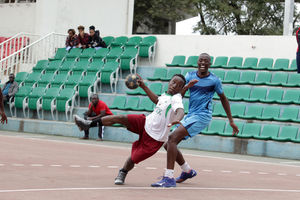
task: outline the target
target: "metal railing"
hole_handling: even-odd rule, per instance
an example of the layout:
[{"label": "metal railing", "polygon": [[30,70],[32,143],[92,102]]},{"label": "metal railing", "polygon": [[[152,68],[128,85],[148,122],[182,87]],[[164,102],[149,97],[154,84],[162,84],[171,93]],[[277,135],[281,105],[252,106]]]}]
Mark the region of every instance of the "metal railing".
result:
[{"label": "metal railing", "polygon": [[0,0],[0,4],[9,3],[36,3],[36,0]]},{"label": "metal railing", "polygon": [[20,49],[14,52],[0,61],[1,78],[1,82],[6,81],[10,72],[15,74],[20,71],[24,71],[31,72],[32,68],[37,62],[38,60],[47,59],[54,56],[57,48],[64,47],[65,45],[66,34],[60,34],[52,32],[42,37],[26,46],[24,46]]}]

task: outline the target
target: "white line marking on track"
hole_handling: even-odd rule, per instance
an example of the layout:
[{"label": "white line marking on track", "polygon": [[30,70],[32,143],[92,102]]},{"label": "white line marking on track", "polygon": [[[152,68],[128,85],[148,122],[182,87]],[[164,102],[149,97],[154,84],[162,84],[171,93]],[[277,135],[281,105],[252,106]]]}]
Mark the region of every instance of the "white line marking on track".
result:
[{"label": "white line marking on track", "polygon": [[250,172],[248,171],[241,171],[238,173],[245,174],[250,174]]},{"label": "white line marking on track", "polygon": [[270,173],[262,172],[258,172],[258,174],[262,175],[266,175]]},{"label": "white line marking on track", "polygon": [[69,167],[75,168],[79,168],[81,166],[79,165],[70,165]]},{"label": "white line marking on track", "polygon": [[111,168],[115,169],[116,168],[120,168],[117,166],[107,166],[107,168]]},{"label": "white line marking on track", "polygon": [[204,169],[201,171],[206,172],[212,172],[213,170]]},{"label": "white line marking on track", "polygon": [[29,166],[36,167],[41,167],[45,165],[41,164],[32,164]]},{"label": "white line marking on track", "polygon": [[276,189],[253,188],[216,188],[196,187],[185,187],[165,188],[144,187],[100,187],[98,188],[54,188],[34,189],[25,189],[5,190],[0,190],[0,193],[4,193],[25,192],[35,192],[56,191],[73,191],[94,190],[143,190],[206,190],[225,191],[242,191],[263,192],[279,192],[296,193],[300,193],[300,190]]},{"label": "white line marking on track", "polygon": [[101,166],[95,165],[91,165],[87,167],[91,168],[99,168]]},{"label": "white line marking on track", "polygon": [[284,173],[277,173],[277,175],[282,176],[286,176],[288,174]]},{"label": "white line marking on track", "polygon": [[222,173],[232,173],[232,171],[226,170],[221,170]]},{"label": "white line marking on track", "polygon": [[6,165],[4,164],[0,164],[0,167]]},{"label": "white line marking on track", "polygon": [[62,165],[55,164],[53,164],[49,166],[53,167],[62,167]]},{"label": "white line marking on track", "polygon": [[12,164],[13,166],[20,167],[25,165],[23,164],[19,164],[15,163],[17,164]]},{"label": "white line marking on track", "polygon": [[300,177],[300,174],[295,175]]},{"label": "white line marking on track", "polygon": [[156,170],[158,168],[154,167],[147,167],[144,169],[151,170]]}]

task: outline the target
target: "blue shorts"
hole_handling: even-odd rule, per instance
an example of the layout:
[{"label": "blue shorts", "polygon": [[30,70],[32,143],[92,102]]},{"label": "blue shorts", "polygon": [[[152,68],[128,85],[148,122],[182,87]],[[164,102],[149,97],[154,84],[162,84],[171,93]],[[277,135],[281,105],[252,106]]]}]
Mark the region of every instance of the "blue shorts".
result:
[{"label": "blue shorts", "polygon": [[186,115],[182,121],[181,122],[184,127],[185,127],[189,134],[189,135],[184,138],[185,139],[189,139],[187,138],[192,137],[201,133],[209,124],[212,118],[210,117],[212,116],[202,115]]}]

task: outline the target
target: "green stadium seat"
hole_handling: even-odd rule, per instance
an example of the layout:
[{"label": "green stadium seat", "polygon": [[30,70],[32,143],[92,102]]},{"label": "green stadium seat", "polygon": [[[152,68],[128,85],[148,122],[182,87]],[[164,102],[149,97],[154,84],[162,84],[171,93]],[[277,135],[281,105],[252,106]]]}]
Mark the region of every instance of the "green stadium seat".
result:
[{"label": "green stadium seat", "polygon": [[93,57],[96,51],[95,48],[85,48],[87,49],[83,49],[82,53],[79,57],[80,62],[81,61],[86,60],[88,60]]},{"label": "green stadium seat", "polygon": [[126,36],[119,36],[121,37],[116,37],[114,41],[110,44],[110,47],[111,49],[123,47],[128,40],[128,37]]},{"label": "green stadium seat", "polygon": [[257,139],[267,140],[270,139],[277,137],[279,132],[280,127],[279,125],[267,124],[263,126],[263,128],[260,135],[255,135],[254,138]]},{"label": "green stadium seat", "polygon": [[[190,96],[190,90],[187,90],[184,96],[184,97],[189,98]],[[166,86],[166,91],[168,89]]]},{"label": "green stadium seat", "polygon": [[[18,108],[22,109],[23,107],[23,105],[26,100],[32,89],[32,87],[30,86],[21,86],[15,95],[15,96],[12,103],[10,104],[9,104],[11,115],[16,117],[16,109]],[[12,110],[14,107],[14,115]],[[26,117],[25,114],[24,117]],[[25,113],[24,111],[23,113]]]},{"label": "green stadium seat", "polygon": [[263,112],[261,116],[257,116],[256,119],[263,120],[274,120],[274,119],[279,117],[280,111],[280,107],[276,106],[266,106],[263,111]]},{"label": "green stadium seat", "polygon": [[25,80],[24,81],[25,86],[33,86],[36,82],[40,80],[42,74],[37,72],[32,72],[34,73],[29,74]]},{"label": "green stadium seat", "polygon": [[47,72],[45,73],[53,73],[58,70],[59,70],[60,66],[61,68],[62,61],[60,60],[55,60],[50,62],[49,63],[49,64],[45,71]]},{"label": "green stadium seat", "polygon": [[120,57],[123,52],[123,49],[118,47],[114,47],[116,48],[111,49],[109,53],[107,54],[105,59],[107,63],[108,62],[113,62],[118,61]]},{"label": "green stadium seat", "polygon": [[101,70],[104,65],[104,62],[100,60],[97,60],[91,63],[90,64],[86,70],[87,71],[87,75],[97,75]]},{"label": "green stadium seat", "polygon": [[243,65],[244,66],[236,66],[236,68],[241,69],[248,69],[255,68],[257,67],[258,59],[259,58],[253,57],[248,57],[246,58],[245,59]]},{"label": "green stadium seat", "polygon": [[63,84],[68,80],[69,74],[57,74],[51,82],[50,81],[51,87],[55,87],[59,88],[63,86],[61,85],[65,85]]},{"label": "green stadium seat", "polygon": [[93,57],[92,56],[93,61],[98,60],[103,60],[109,52],[109,49],[107,48],[102,48],[98,49]]},{"label": "green stadium seat", "polygon": [[251,89],[250,87],[239,87],[236,89],[235,96],[231,98],[230,99],[230,100],[235,101],[243,101],[245,99],[249,99],[250,95]]},{"label": "green stadium seat", "polygon": [[225,127],[226,123],[224,120],[212,120],[212,121],[207,131],[203,131],[202,134],[209,135],[219,134],[224,132]]},{"label": "green stadium seat", "polygon": [[210,56],[211,60],[211,64],[213,64],[214,60],[214,56]]},{"label": "green stadium seat", "polygon": [[119,109],[124,110],[125,108],[126,101],[126,97],[124,96],[116,96],[113,101],[112,105],[108,107],[111,109]]},{"label": "green stadium seat", "polygon": [[283,111],[280,117],[275,117],[274,120],[279,121],[293,121],[297,122],[297,121],[299,110],[297,107],[287,107],[283,108]]},{"label": "green stadium seat", "polygon": [[[126,91],[126,94],[131,95],[141,95],[143,91],[143,89],[139,87],[135,89],[130,90],[132,89]],[[148,83],[145,83],[146,86],[148,86]]]},{"label": "green stadium seat", "polygon": [[125,44],[125,50],[129,48],[138,48],[138,47],[142,40],[142,37],[138,36],[134,36],[130,38],[129,38],[127,42]]},{"label": "green stadium seat", "polygon": [[73,70],[73,69],[75,65],[76,61],[72,60],[66,60],[66,62],[65,60],[59,69],[59,73],[68,73]]},{"label": "green stadium seat", "polygon": [[165,65],[169,67],[176,66],[184,65],[186,57],[187,56],[181,55],[178,55],[174,56],[171,63]]},{"label": "green stadium seat", "polygon": [[114,37],[112,36],[105,36],[107,37],[103,37],[102,39],[105,43],[108,48],[114,40]]},{"label": "green stadium seat", "polygon": [[252,91],[249,98],[245,98],[244,100],[250,102],[260,102],[258,101],[262,100],[266,99],[267,93],[267,88],[258,87],[254,87],[253,86]]},{"label": "green stadium seat", "polygon": [[291,73],[293,74],[290,74],[289,78],[287,82],[288,83],[284,83],[281,85],[288,87],[295,87],[300,86],[300,74],[296,73]]},{"label": "green stadium seat", "polygon": [[258,67],[253,67],[250,69],[256,69],[260,70],[264,69],[265,70],[269,68],[272,68],[273,66],[273,61],[275,61],[271,58],[261,58],[259,61],[258,65],[256,66]]},{"label": "green stadium seat", "polygon": [[238,118],[245,115],[246,105],[244,104],[234,103],[236,104],[231,104],[231,111],[232,117],[238,117]]},{"label": "green stadium seat", "polygon": [[252,85],[265,85],[269,82],[271,82],[272,74],[273,73],[267,72],[257,72],[257,76],[255,81],[250,81],[249,83]]},{"label": "green stadium seat", "polygon": [[216,58],[214,64],[211,65],[211,68],[217,68],[219,67],[226,66],[228,61],[228,57],[226,56],[219,56],[217,57]]},{"label": "green stadium seat", "polygon": [[286,69],[290,68],[289,67],[289,59],[277,59],[275,62],[274,66],[272,67],[274,68],[268,68],[268,70],[274,71],[278,71]]},{"label": "green stadium seat", "polygon": [[189,56],[186,62],[187,63],[181,64],[179,64],[179,66],[184,67],[198,67],[197,61],[198,63],[199,56]]},{"label": "green stadium seat", "polygon": [[153,60],[155,55],[155,50],[156,42],[157,38],[154,36],[147,36],[146,38],[145,36],[139,46],[139,55],[140,57],[149,58],[149,62],[150,61],[152,57]]},{"label": "green stadium seat", "polygon": [[170,81],[175,74],[181,74],[181,69],[169,69],[167,73],[167,76],[166,77],[162,77],[161,80],[164,81]]},{"label": "green stadium seat", "polygon": [[136,73],[137,64],[137,60],[138,50],[137,48],[126,48],[122,55],[120,57],[120,63],[121,75],[123,70],[130,70],[131,73],[134,74]]},{"label": "green stadium seat", "polygon": [[[26,104],[24,105],[23,106],[23,111],[25,111],[28,106],[28,109],[33,110],[37,110],[37,103],[40,99],[45,93],[46,89],[45,87],[36,87],[35,89],[34,87],[28,97],[28,101],[24,103]],[[29,112],[28,110],[28,114],[25,113],[23,114],[27,116],[28,119],[29,117]]]},{"label": "green stadium seat", "polygon": [[[152,83],[149,87],[150,90],[157,95],[161,95],[162,89],[162,83]],[[145,91],[142,91],[142,95],[146,95]]]},{"label": "green stadium seat", "polygon": [[183,69],[182,73],[180,73],[184,76],[186,76],[186,74],[190,72],[195,71],[194,69]]},{"label": "green stadium seat", "polygon": [[55,58],[49,58],[49,61],[60,60],[64,59],[68,52],[66,49],[67,48],[58,48],[54,57]]},{"label": "green stadium seat", "polygon": [[240,116],[240,118],[249,119],[256,119],[256,117],[258,117],[262,115],[263,110],[264,106],[258,105],[250,105],[252,106],[248,106],[247,110],[244,116]]},{"label": "green stadium seat", "polygon": [[82,80],[79,83],[79,97],[89,98],[88,99],[90,102],[90,97],[94,91],[95,92],[96,92],[96,88],[97,84],[96,79],[97,81],[97,76],[95,75],[85,75],[87,76],[83,76]]},{"label": "green stadium seat", "polygon": [[284,71],[297,71],[297,66],[296,59],[293,59],[289,68],[288,69],[284,69]]},{"label": "green stadium seat", "polygon": [[49,61],[47,60],[39,60],[35,66],[35,68],[34,66],[33,69],[32,68],[33,72],[41,72],[47,68],[48,66]]},{"label": "green stadium seat", "polygon": [[66,60],[74,60],[80,56],[82,52],[82,49],[80,48],[72,48],[66,56],[65,55]]},{"label": "green stadium seat", "polygon": [[281,99],[283,100],[277,100],[276,103],[290,104],[292,103],[296,104],[300,104],[299,97],[300,99],[300,91],[298,90],[286,90],[286,91],[283,98]]},{"label": "green stadium seat", "polygon": [[140,98],[138,97],[130,97],[128,98],[127,99],[127,100],[126,104],[124,108],[126,110],[137,110],[139,105]]},{"label": "green stadium seat", "polygon": [[27,77],[29,74],[28,72],[18,72],[15,77],[15,81],[19,84],[23,82]]},{"label": "green stadium seat", "polygon": [[291,139],[292,142],[300,143],[300,134],[299,132],[298,137],[295,138],[297,139]]},{"label": "green stadium seat", "polygon": [[142,111],[146,111],[151,112],[153,111],[154,107],[155,104],[147,97],[148,98],[142,98],[142,99],[139,104],[139,106],[136,110]]},{"label": "green stadium seat", "polygon": [[249,83],[254,81],[256,77],[256,72],[250,71],[245,71],[241,73],[241,77],[240,80],[234,81],[232,81],[236,84],[249,84]]},{"label": "green stadium seat", "polygon": [[242,138],[254,138],[252,137],[256,136],[260,135],[261,129],[261,124],[253,123],[245,123],[242,130],[240,134],[237,135],[237,137]]},{"label": "green stadium seat", "polygon": [[296,139],[296,138],[298,131],[299,128],[298,127],[290,126],[285,126],[283,127],[282,127],[281,131],[278,137],[272,138],[273,140],[280,141],[291,141],[295,139]]},{"label": "green stadium seat", "polygon": [[[219,133],[219,135],[224,136],[230,137],[234,135],[232,135],[233,130],[229,123],[228,123],[226,127],[224,132],[223,133]],[[241,132],[245,123],[241,121],[236,121],[235,123],[237,127],[238,127],[240,132]]]},{"label": "green stadium seat", "polygon": [[167,75],[167,69],[165,68],[155,68],[155,69],[154,73],[152,77],[148,77],[147,79],[152,81],[159,80],[163,77],[166,77]]},{"label": "green stadium seat", "polygon": [[108,62],[110,63],[105,63],[101,71],[100,82],[100,91],[101,89],[102,84],[110,84],[111,90],[114,93],[116,93],[116,89],[117,83],[119,76],[118,78],[119,70],[119,63],[117,62]]},{"label": "green stadium seat", "polygon": [[[73,68],[72,69],[73,74],[81,74],[86,71],[89,66],[91,63],[87,60],[81,60],[75,63]],[[93,61],[96,62],[98,61]]]},{"label": "green stadium seat", "polygon": [[[234,86],[229,86],[225,85],[223,89],[224,93],[228,99],[230,99],[234,98],[236,91],[236,87]],[[215,92],[215,94],[217,97],[218,100],[219,98],[219,97]]]},{"label": "green stadium seat", "polygon": [[[67,122],[68,121],[72,118],[72,114],[74,107],[76,99],[77,94],[75,90],[72,88],[65,88],[61,90],[59,96],[56,97],[56,101],[54,107],[53,109],[52,107],[52,114],[55,109],[56,111],[56,119],[58,119],[58,112],[65,112],[66,118]],[[52,116],[54,116],[53,113]]]},{"label": "green stadium seat", "polygon": [[270,88],[269,92],[266,98],[267,99],[262,99],[259,101],[266,103],[274,103],[282,100],[283,92],[284,92],[283,89],[279,88]]},{"label": "green stadium seat", "polygon": [[243,58],[241,57],[230,57],[229,61],[227,65],[224,65],[221,67],[229,69],[236,68],[242,66],[243,60]]},{"label": "green stadium seat", "polygon": [[[41,119],[41,118],[44,119],[44,111],[51,111],[51,105],[54,105],[54,101],[57,96],[59,95],[60,89],[61,88],[50,88],[46,90],[45,94],[42,95],[41,97],[42,97],[41,101],[38,102],[37,106],[37,110],[38,118]],[[52,119],[54,119],[54,117],[52,114]],[[40,113],[40,110],[42,110],[42,113]]]},{"label": "green stadium seat", "polygon": [[47,74],[44,74],[42,75],[40,80],[38,82],[37,80],[38,87],[44,87],[48,86],[53,79],[55,75],[56,74],[45,73]]},{"label": "green stadium seat", "polygon": [[219,116],[225,117],[227,116],[225,111],[221,103],[219,102],[215,104],[213,108],[213,111],[212,116],[216,117]]},{"label": "green stadium seat", "polygon": [[226,83],[233,83],[234,81],[238,81],[240,78],[240,71],[234,70],[230,71],[228,71],[225,76],[224,80],[221,82]]},{"label": "green stadium seat", "polygon": [[225,71],[223,70],[211,70],[211,72],[221,79],[223,81],[225,77]]},{"label": "green stadium seat", "polygon": [[69,76],[68,80],[64,83],[65,87],[68,88],[75,88],[75,86],[77,91],[78,89],[77,87],[82,78],[82,75],[80,74],[74,74],[70,76]]},{"label": "green stadium seat", "polygon": [[275,73],[273,76],[272,80],[270,81],[272,82],[268,82],[265,84],[272,86],[280,86],[286,84],[288,79],[288,73]]}]

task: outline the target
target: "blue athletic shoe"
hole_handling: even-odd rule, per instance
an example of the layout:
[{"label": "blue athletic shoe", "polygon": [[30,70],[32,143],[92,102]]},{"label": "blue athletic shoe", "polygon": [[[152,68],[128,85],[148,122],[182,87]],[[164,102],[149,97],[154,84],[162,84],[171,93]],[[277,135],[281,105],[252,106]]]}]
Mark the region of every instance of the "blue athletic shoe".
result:
[{"label": "blue athletic shoe", "polygon": [[152,187],[176,187],[176,182],[174,178],[164,177],[163,176],[162,180],[156,183],[151,184]]},{"label": "blue athletic shoe", "polygon": [[193,177],[197,175],[197,172],[195,170],[191,169],[192,170],[188,173],[184,172],[182,172],[180,176],[176,178],[176,183],[181,183],[188,179]]}]

